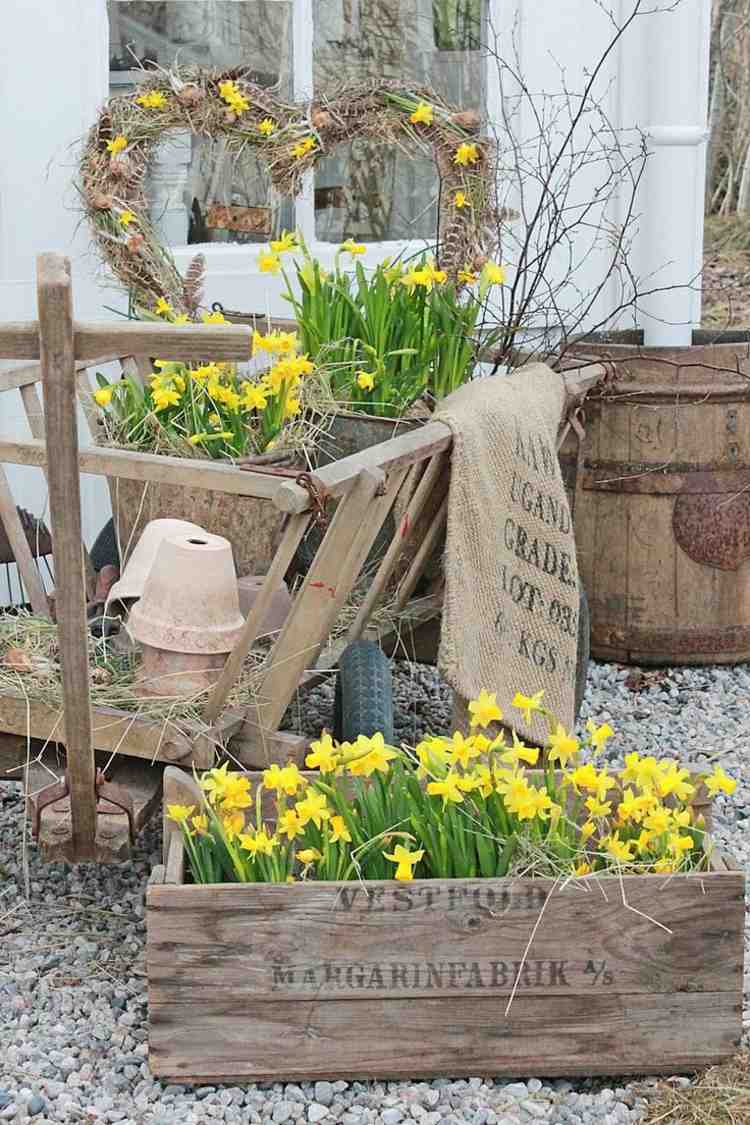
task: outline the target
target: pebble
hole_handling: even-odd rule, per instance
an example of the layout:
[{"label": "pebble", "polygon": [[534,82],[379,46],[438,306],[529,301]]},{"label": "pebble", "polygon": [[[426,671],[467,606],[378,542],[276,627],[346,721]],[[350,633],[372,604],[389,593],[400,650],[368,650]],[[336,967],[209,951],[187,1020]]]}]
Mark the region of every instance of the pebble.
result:
[{"label": "pebble", "polygon": [[[160,827],[156,821],[141,834],[132,862],[115,866],[42,864],[33,845],[28,851],[31,898],[24,900],[23,839],[24,806],[17,783],[0,783],[0,859],[4,895],[1,913],[18,902],[17,927],[2,938],[3,972],[0,981],[0,1121],[72,1122],[91,1120],[93,1125],[311,1125],[533,1125],[636,1125],[644,1120],[655,1079],[636,1078],[621,1085],[611,1079],[482,1079],[385,1082],[325,1081],[240,1086],[163,1084],[151,1078],[148,1063],[143,896],[150,869],[160,861]],[[735,796],[715,803],[715,836],[745,866],[750,869],[750,758],[744,752],[750,690],[750,667],[671,669],[648,674],[637,692],[626,686],[627,667],[592,663],[580,721],[609,721],[617,731],[601,758],[615,767],[629,749],[681,758],[689,765],[707,768],[717,761],[739,781]],[[427,733],[449,733],[452,695],[432,668],[400,662],[394,680],[397,737],[412,744]],[[334,686],[322,683],[288,713],[312,734],[331,724]],[[750,944],[745,981],[744,1044],[750,1047]],[[669,1079],[677,1087],[688,1087],[690,1078],[676,1074]]]}]

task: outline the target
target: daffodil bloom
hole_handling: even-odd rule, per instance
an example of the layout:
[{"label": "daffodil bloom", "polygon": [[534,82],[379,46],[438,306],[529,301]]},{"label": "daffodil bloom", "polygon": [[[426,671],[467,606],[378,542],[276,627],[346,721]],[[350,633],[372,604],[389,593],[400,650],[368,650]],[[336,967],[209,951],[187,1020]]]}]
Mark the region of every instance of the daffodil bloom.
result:
[{"label": "daffodil bloom", "polygon": [[287,420],[300,414],[301,412],[301,403],[299,399],[295,398],[288,398],[285,405],[284,412],[284,419]]},{"label": "daffodil bloom", "polygon": [[375,380],[374,375],[363,370],[357,372],[356,382],[360,389],[367,391],[371,391],[374,387]]},{"label": "daffodil bloom", "polygon": [[168,102],[164,92],[155,90],[141,95],[136,98],[137,103],[144,108],[155,109],[164,108]]},{"label": "daffodil bloom", "polygon": [[164,389],[155,391],[152,396],[155,408],[155,412],[160,412],[172,406],[179,404],[181,397],[179,393],[175,390]]},{"label": "daffodil bloom", "polygon": [[606,722],[598,726],[589,718],[586,724],[586,729],[589,735],[589,741],[596,755],[601,752],[609,739],[613,736],[614,732],[610,725]]},{"label": "daffodil bloom", "polygon": [[541,702],[544,694],[543,689],[530,696],[517,692],[512,701],[512,706],[522,712],[528,726],[531,722],[532,713],[541,711]]},{"label": "daffodil bloom", "polygon": [[113,155],[117,155],[126,149],[128,145],[128,140],[126,136],[122,135],[117,135],[113,140],[109,141],[106,146],[109,153]]},{"label": "daffodil bloom", "polygon": [[199,383],[205,382],[209,380],[218,378],[219,372],[217,365],[214,363],[209,363],[204,365],[200,365],[190,371],[192,379]]},{"label": "daffodil bloom", "polygon": [[633,841],[622,841],[619,835],[619,830],[614,833],[602,839],[601,844],[605,851],[613,858],[619,862],[623,863],[632,862],[634,857],[632,851],[633,845]]},{"label": "daffodil bloom", "polygon": [[221,800],[227,780],[228,766],[228,761],[222,765],[206,772],[201,778],[199,783],[201,788],[207,795],[208,799],[211,804],[215,804]]},{"label": "daffodil bloom", "polygon": [[197,446],[209,441],[222,440],[228,441],[234,438],[235,434],[231,431],[215,431],[211,432],[205,432],[192,435],[187,439],[190,445]]},{"label": "daffodil bloom", "polygon": [[[284,793],[288,796],[294,796],[304,784],[304,780],[297,767],[294,763],[289,763],[281,768],[275,763],[263,772],[263,785],[268,790],[274,790],[278,793]],[[314,792],[308,789],[309,793]]]},{"label": "daffodil bloom", "polygon": [[649,810],[649,804],[648,800],[644,801],[643,795],[635,796],[631,788],[626,788],[618,807],[618,817],[621,823],[632,821],[636,824],[640,823]]},{"label": "daffodil bloom", "polygon": [[592,869],[589,863],[582,862],[576,865],[574,869],[574,874],[578,877],[582,877],[591,873]]},{"label": "daffodil bloom", "polygon": [[654,864],[654,870],[658,873],[673,873],[675,870],[675,865],[672,859],[664,857],[657,860]]},{"label": "daffodil bloom", "polygon": [[644,827],[656,835],[660,835],[664,833],[670,828],[671,818],[670,810],[663,806],[658,806],[649,813],[644,819]]},{"label": "daffodil bloom", "polygon": [[477,274],[468,269],[464,268],[459,270],[457,276],[460,283],[468,285],[475,285],[478,279]]},{"label": "daffodil bloom", "polygon": [[258,130],[263,136],[268,137],[272,135],[276,131],[277,127],[274,121],[269,118],[265,118],[258,124]]},{"label": "daffodil bloom", "polygon": [[200,835],[208,835],[208,817],[204,814],[193,816],[191,822],[193,827],[198,833]]},{"label": "daffodil bloom", "polygon": [[457,147],[453,160],[454,163],[460,166],[467,166],[475,164],[479,158],[478,146],[474,143],[463,142]]},{"label": "daffodil bloom", "polygon": [[272,331],[262,336],[256,329],[253,334],[252,355],[254,356],[260,352],[271,354],[291,354],[296,351],[298,344],[298,338],[296,333],[292,332]]},{"label": "daffodil bloom", "polygon": [[162,296],[160,296],[157,301],[154,310],[159,316],[166,316],[172,313],[173,310],[171,304]]},{"label": "daffodil bloom", "polygon": [[109,405],[112,399],[113,391],[111,387],[107,387],[105,388],[101,388],[96,391],[93,396],[97,404],[102,407],[105,407]]},{"label": "daffodil bloom", "polygon": [[249,807],[252,803],[250,780],[244,775],[237,773],[228,773],[224,779],[220,798],[223,810],[235,810]]},{"label": "daffodil bloom", "polygon": [[244,112],[250,108],[250,100],[243,94],[234,81],[228,80],[219,84],[219,94],[225,102],[237,116],[241,116]]},{"label": "daffodil bloom", "polygon": [[470,761],[478,756],[481,752],[473,736],[465,737],[461,732],[457,731],[453,734],[452,739],[448,745],[449,751],[449,757],[453,764],[459,764],[464,769],[468,768]]},{"label": "daffodil bloom", "polygon": [[285,835],[289,841],[302,834],[304,826],[296,810],[294,809],[286,809],[280,814],[277,824],[277,829],[279,833]]},{"label": "daffodil bloom", "polygon": [[369,738],[360,735],[354,745],[355,757],[347,763],[349,771],[352,776],[369,776],[375,772],[387,773],[389,768],[389,762],[398,757],[397,753],[385,745],[382,733],[378,732]]},{"label": "daffodil bloom", "polygon": [[312,847],[300,851],[296,853],[298,859],[305,865],[309,865],[316,861],[322,859],[322,853],[317,849]]},{"label": "daffodil bloom", "polygon": [[411,114],[409,119],[412,124],[423,124],[429,126],[433,124],[433,108],[429,103],[419,102],[416,108]]},{"label": "daffodil bloom", "polygon": [[469,203],[468,197],[464,191],[458,189],[454,196],[454,205],[457,209],[461,209],[467,206]]},{"label": "daffodil bloom", "polygon": [[185,823],[192,815],[195,811],[196,806],[192,805],[188,806],[179,804],[172,804],[167,806],[167,814],[168,818],[181,825]]},{"label": "daffodil bloom", "polygon": [[331,833],[330,838],[331,842],[351,842],[352,838],[347,828],[343,817],[339,815],[335,815],[331,817],[330,824]]},{"label": "daffodil bloom", "polygon": [[643,854],[647,852],[654,839],[654,834],[645,829],[642,829],[635,843],[638,853]]},{"label": "daffodil bloom", "polygon": [[221,311],[216,310],[211,312],[204,312],[201,317],[202,322],[205,324],[226,324],[228,323],[225,317]]},{"label": "daffodil bloom", "polygon": [[596,825],[590,820],[588,820],[582,824],[580,829],[581,843],[585,843],[596,831]]},{"label": "daffodil bloom", "polygon": [[264,825],[261,829],[254,833],[242,834],[239,837],[239,844],[245,850],[250,852],[254,857],[258,855],[271,855],[278,844],[276,836],[269,836]]},{"label": "daffodil bloom", "polygon": [[119,224],[125,228],[137,221],[137,216],[132,210],[124,210],[119,214],[118,218]]},{"label": "daffodil bloom", "polygon": [[296,144],[292,149],[292,155],[297,159],[301,159],[303,158],[316,147],[316,141],[314,137],[308,136]]},{"label": "daffodil bloom", "polygon": [[459,803],[463,802],[464,796],[458,783],[459,779],[451,770],[443,780],[428,782],[427,789],[427,793],[432,796],[440,796],[443,800],[443,808],[449,803]]},{"label": "daffodil bloom", "polygon": [[487,727],[493,722],[500,722],[503,718],[503,713],[496,700],[496,694],[482,689],[476,699],[469,702],[468,707],[471,727]]},{"label": "daffodil bloom", "polygon": [[318,829],[324,821],[329,821],[331,816],[325,796],[309,787],[304,794],[304,799],[296,803],[295,808],[302,823],[313,822]]},{"label": "daffodil bloom", "polygon": [[603,817],[608,816],[611,812],[611,801],[604,802],[593,796],[586,799],[585,805],[591,816],[598,817]]},{"label": "daffodil bloom", "polygon": [[415,752],[420,764],[416,774],[420,778],[442,772],[448,764],[451,755],[450,744],[444,738],[432,738],[421,741],[415,748]]},{"label": "daffodil bloom", "polygon": [[487,262],[482,270],[482,280],[489,285],[502,285],[505,281],[506,276],[505,269],[497,263],[491,262]]},{"label": "daffodil bloom", "polygon": [[271,250],[275,253],[280,254],[293,251],[298,248],[298,239],[296,234],[292,232],[283,231],[281,238],[270,242]]},{"label": "daffodil bloom", "polygon": [[365,254],[367,249],[366,245],[358,243],[355,243],[353,239],[349,238],[342,243],[339,249],[339,252],[349,253],[352,256],[361,256]]},{"label": "daffodil bloom", "polygon": [[232,811],[234,812],[223,813],[221,819],[222,826],[227,837],[230,842],[237,837],[244,827],[244,814],[240,811]]},{"label": "daffodil bloom", "polygon": [[690,775],[688,770],[677,766],[677,762],[669,762],[664,765],[657,779],[656,786],[659,796],[663,798],[672,794],[676,796],[678,800],[687,800],[695,791],[695,787],[689,780]]},{"label": "daffodil bloom", "polygon": [[242,407],[246,410],[255,410],[262,411],[266,408],[267,402],[267,395],[265,390],[260,384],[252,383],[247,381],[243,384],[242,395]]},{"label": "daffodil bloom", "polygon": [[735,779],[725,773],[721,766],[717,765],[711,774],[703,779],[706,788],[711,796],[716,796],[718,792],[722,792],[728,795],[732,795],[736,789],[737,783]]},{"label": "daffodil bloom", "polygon": [[548,738],[547,744],[549,748],[548,759],[552,763],[558,761],[563,768],[567,766],[568,761],[574,758],[578,753],[580,744],[577,738],[568,734],[563,726],[558,723],[554,732]]},{"label": "daffodil bloom", "polygon": [[694,842],[692,837],[688,835],[681,835],[678,833],[670,833],[668,837],[668,846],[670,850],[674,855],[679,856],[683,853],[692,850],[694,846]]},{"label": "daffodil bloom", "polygon": [[261,253],[258,257],[258,268],[261,273],[279,274],[281,268],[281,260],[279,256],[271,251]]},{"label": "daffodil bloom", "polygon": [[324,732],[319,740],[315,741],[310,744],[311,753],[306,756],[305,763],[309,769],[317,769],[323,774],[334,772],[340,762],[330,734]]},{"label": "daffodil bloom", "polygon": [[411,881],[413,878],[413,869],[422,859],[424,855],[424,849],[419,849],[413,852],[410,851],[401,844],[397,844],[394,849],[393,853],[384,852],[383,856],[398,865],[394,877],[398,881]]},{"label": "daffodil bloom", "polygon": [[510,764],[517,766],[522,761],[529,765],[535,766],[538,762],[539,748],[528,747],[523,741],[519,739],[515,731],[512,731],[513,742],[513,746],[500,754],[501,760]]}]

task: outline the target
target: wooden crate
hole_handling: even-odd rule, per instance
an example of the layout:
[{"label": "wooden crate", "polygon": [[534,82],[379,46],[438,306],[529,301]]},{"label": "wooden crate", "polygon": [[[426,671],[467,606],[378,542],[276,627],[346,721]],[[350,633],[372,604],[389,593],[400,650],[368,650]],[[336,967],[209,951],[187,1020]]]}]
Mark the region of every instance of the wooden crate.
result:
[{"label": "wooden crate", "polygon": [[174,833],[166,866],[156,869],[147,895],[147,960],[150,1015],[150,1067],[156,1076],[181,1082],[334,1078],[665,1073],[701,1068],[733,1055],[740,1041],[743,976],[744,875],[718,856],[709,872],[701,875],[602,877],[566,881],[518,879],[268,885],[184,885],[181,838]]}]

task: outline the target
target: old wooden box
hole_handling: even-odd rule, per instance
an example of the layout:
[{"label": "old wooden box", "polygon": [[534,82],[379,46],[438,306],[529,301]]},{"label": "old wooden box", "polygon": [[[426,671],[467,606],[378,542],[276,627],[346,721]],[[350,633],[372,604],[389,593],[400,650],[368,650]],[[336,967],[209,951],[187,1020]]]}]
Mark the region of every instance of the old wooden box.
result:
[{"label": "old wooden box", "polygon": [[563,881],[519,879],[275,885],[184,885],[176,836],[165,868],[157,868],[148,891],[148,971],[150,1018],[150,1065],[154,1075],[179,1081],[512,1075],[671,1073],[703,1067],[733,1054],[740,1040],[743,969],[744,876],[724,859],[714,858],[710,873],[677,876],[601,877]]}]

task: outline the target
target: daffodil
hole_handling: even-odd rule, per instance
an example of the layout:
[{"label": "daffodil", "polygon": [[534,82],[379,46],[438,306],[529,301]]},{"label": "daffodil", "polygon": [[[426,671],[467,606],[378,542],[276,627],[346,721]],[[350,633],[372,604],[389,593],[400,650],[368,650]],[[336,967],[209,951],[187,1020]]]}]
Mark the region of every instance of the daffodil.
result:
[{"label": "daffodil", "polygon": [[278,839],[275,835],[269,836],[265,826],[251,834],[241,834],[239,837],[240,846],[245,850],[249,851],[254,857],[258,855],[272,855],[274,850],[278,845]]},{"label": "daffodil", "polygon": [[252,803],[251,786],[249,778],[240,773],[228,773],[225,777],[221,794],[222,810],[235,810],[249,807]]},{"label": "daffodil", "polygon": [[219,83],[219,94],[224,101],[237,116],[240,116],[250,108],[250,101],[237,86],[234,81],[228,80]]},{"label": "daffodil", "polygon": [[330,820],[331,814],[328,808],[326,796],[309,787],[304,794],[304,798],[294,806],[303,825],[312,822],[319,829],[323,822]]},{"label": "daffodil", "polygon": [[330,840],[334,843],[339,842],[350,843],[352,838],[346,826],[344,819],[341,815],[335,815],[331,817],[330,824],[331,833]]},{"label": "daffodil", "polygon": [[470,717],[470,726],[485,728],[493,722],[503,721],[503,713],[496,700],[496,694],[482,689],[478,697],[468,703],[468,710]]},{"label": "daffodil", "polygon": [[296,234],[292,232],[283,231],[281,238],[270,241],[271,250],[275,253],[280,254],[293,251],[297,249],[299,245],[298,239]]},{"label": "daffodil", "polygon": [[173,390],[165,389],[153,392],[152,397],[156,413],[160,412],[172,406],[179,405],[181,398],[180,392]]},{"label": "daffodil", "polygon": [[535,747],[528,747],[523,741],[519,739],[515,731],[512,731],[513,744],[511,748],[503,751],[500,755],[501,760],[517,767],[521,761],[534,767],[537,764],[539,755],[539,749]]},{"label": "daffodil", "polygon": [[204,312],[201,317],[202,322],[205,324],[211,324],[215,325],[228,323],[222,312],[218,310],[216,310],[209,312]]},{"label": "daffodil", "polygon": [[336,769],[339,762],[339,758],[330,735],[325,731],[319,740],[313,741],[310,745],[311,752],[305,757],[305,763],[309,769],[318,769],[322,774],[331,773]]},{"label": "daffodil", "polygon": [[221,820],[224,832],[230,842],[239,836],[245,824],[245,819],[242,811],[229,811],[231,812],[222,813]]},{"label": "daffodil", "polygon": [[463,142],[458,147],[454,155],[453,162],[460,166],[467,166],[475,164],[479,158],[478,146],[474,143],[468,142]]},{"label": "daffodil", "polygon": [[291,397],[286,400],[283,416],[285,420],[298,416],[301,412],[301,403],[299,399]]},{"label": "daffodil", "polygon": [[287,355],[295,352],[298,345],[298,338],[296,333],[292,332],[272,331],[262,336],[256,329],[253,334],[252,355],[254,356],[261,352],[273,355]]},{"label": "daffodil", "polygon": [[464,799],[463,793],[459,784],[459,776],[450,771],[444,779],[428,783],[427,788],[427,793],[432,796],[438,796],[443,798],[443,808],[449,803],[461,803]]},{"label": "daffodil", "polygon": [[600,801],[597,797],[593,796],[586,799],[584,803],[591,816],[596,817],[604,817],[610,815],[612,806],[610,801]]},{"label": "daffodil", "polygon": [[277,129],[276,123],[271,118],[265,118],[258,124],[258,131],[265,137],[271,136]]},{"label": "daffodil", "polygon": [[154,310],[159,316],[167,316],[171,314],[173,310],[171,304],[162,296],[160,296],[157,301]]},{"label": "daffodil", "polygon": [[532,718],[532,713],[541,711],[541,702],[544,694],[543,690],[528,696],[520,692],[516,693],[512,701],[512,706],[522,712],[527,725],[531,724]]},{"label": "daffodil", "polygon": [[465,737],[461,732],[455,731],[448,745],[449,756],[452,763],[460,765],[464,769],[468,768],[469,764],[474,758],[478,757],[481,751],[477,745],[474,736]]},{"label": "daffodil", "polygon": [[361,256],[365,254],[367,249],[366,245],[359,243],[355,243],[353,239],[349,238],[342,243],[339,249],[339,252],[347,253],[353,256]]},{"label": "daffodil", "polygon": [[109,405],[112,399],[113,391],[111,387],[107,387],[105,388],[101,388],[94,392],[93,396],[97,404],[102,407],[105,407]]},{"label": "daffodil", "polygon": [[193,816],[191,820],[191,824],[195,831],[200,835],[208,835],[208,817],[204,814],[198,814],[200,815]]},{"label": "daffodil", "polygon": [[585,725],[589,736],[589,741],[594,750],[595,755],[601,752],[609,739],[613,736],[614,732],[611,726],[606,722],[597,726],[590,717]]},{"label": "daffodil", "polygon": [[128,228],[133,223],[137,221],[137,216],[132,210],[124,210],[119,214],[118,219],[121,226]]},{"label": "daffodil", "polygon": [[322,854],[317,848],[312,847],[300,851],[296,853],[297,857],[303,864],[308,865],[321,859],[322,859]]},{"label": "daffodil", "polygon": [[559,762],[564,769],[570,760],[575,758],[579,751],[580,744],[577,738],[568,734],[563,726],[558,723],[554,732],[549,735],[547,742],[549,748],[548,759],[550,763]]},{"label": "daffodil", "polygon": [[182,825],[190,818],[195,811],[196,806],[192,805],[188,806],[180,804],[171,804],[167,806],[167,817],[176,823]]},{"label": "daffodil", "polygon": [[619,835],[619,831],[601,839],[601,844],[604,850],[613,858],[619,862],[624,863],[632,862],[633,858],[633,841],[623,841]]},{"label": "daffodil", "polygon": [[374,388],[375,379],[374,375],[363,370],[357,371],[356,382],[360,389],[370,391]]},{"label": "daffodil", "polygon": [[307,136],[292,147],[292,155],[297,159],[302,159],[317,146],[315,138],[311,136]]},{"label": "daffodil", "polygon": [[410,116],[410,120],[412,124],[423,124],[429,126],[433,124],[433,108],[429,103],[423,102],[419,102],[417,106]]},{"label": "daffodil", "polygon": [[289,841],[302,834],[304,826],[300,817],[295,809],[285,809],[279,816],[277,823],[277,829],[280,834],[286,836]]},{"label": "daffodil", "polygon": [[675,856],[680,856],[684,853],[693,849],[694,843],[692,836],[688,835],[682,835],[678,833],[669,833],[667,844],[670,850]]},{"label": "daffodil", "polygon": [[137,103],[144,108],[153,109],[157,109],[164,108],[167,104],[167,99],[165,95],[162,91],[155,90],[141,95],[136,98]]},{"label": "daffodil", "polygon": [[274,790],[278,793],[283,793],[289,796],[294,796],[304,784],[304,780],[297,767],[293,762],[281,767],[275,763],[263,772],[263,786],[268,790]]},{"label": "daffodil", "polygon": [[506,274],[504,268],[500,265],[491,261],[484,264],[481,273],[481,278],[482,282],[489,286],[501,284],[505,283]]},{"label": "daffodil", "polygon": [[108,152],[113,155],[117,155],[126,149],[128,145],[128,140],[126,136],[120,134],[116,136],[110,141],[106,145]]},{"label": "daffodil", "polygon": [[671,817],[670,810],[662,805],[654,809],[643,820],[644,827],[656,835],[660,835],[668,831],[671,821]]},{"label": "daffodil", "polygon": [[469,204],[469,200],[465,192],[459,189],[454,195],[454,200],[453,198],[454,206],[458,209],[463,209]]},{"label": "daffodil", "polygon": [[419,849],[415,851],[410,851],[401,844],[397,844],[394,849],[393,853],[384,852],[383,856],[398,865],[394,877],[398,881],[411,881],[413,878],[413,869],[422,859],[424,855],[424,849]]},{"label": "daffodil", "polygon": [[659,796],[663,798],[673,794],[679,800],[687,800],[695,791],[695,787],[689,780],[690,775],[687,769],[679,767],[676,762],[667,762],[661,769],[656,781],[656,788]]},{"label": "daffodil", "polygon": [[716,796],[718,792],[722,792],[728,795],[732,795],[736,789],[737,783],[735,779],[726,774],[721,766],[717,765],[711,774],[703,779],[706,788],[711,796]]},{"label": "daffodil", "polygon": [[463,268],[458,271],[457,277],[459,282],[466,285],[475,285],[478,279],[477,274],[467,268]]},{"label": "daffodil", "polygon": [[574,869],[574,874],[578,877],[582,877],[587,875],[591,873],[592,869],[590,864],[585,862],[581,862],[576,865]]},{"label": "daffodil", "polygon": [[350,774],[354,776],[369,776],[375,772],[387,773],[389,768],[389,762],[398,757],[397,753],[385,745],[382,733],[378,732],[370,737],[360,735],[353,747],[354,757],[347,763]]},{"label": "daffodil", "polygon": [[267,405],[267,394],[264,388],[259,384],[248,381],[243,383],[242,394],[242,408],[248,411],[252,410],[263,411]]},{"label": "daffodil", "polygon": [[590,820],[586,820],[581,826],[580,830],[581,844],[585,843],[591,836],[593,836],[596,830],[596,825]]},{"label": "daffodil", "polygon": [[278,254],[268,251],[258,255],[258,268],[261,273],[279,274],[281,268],[281,260]]}]

